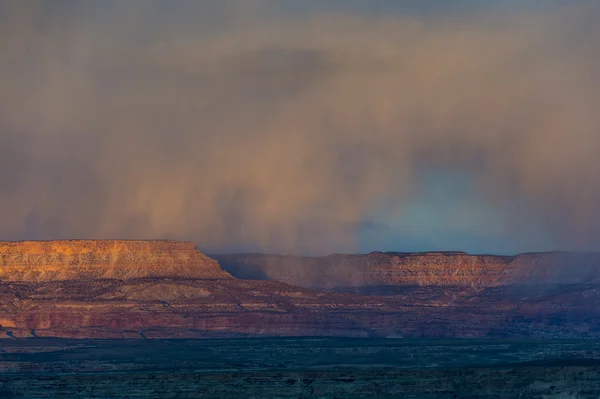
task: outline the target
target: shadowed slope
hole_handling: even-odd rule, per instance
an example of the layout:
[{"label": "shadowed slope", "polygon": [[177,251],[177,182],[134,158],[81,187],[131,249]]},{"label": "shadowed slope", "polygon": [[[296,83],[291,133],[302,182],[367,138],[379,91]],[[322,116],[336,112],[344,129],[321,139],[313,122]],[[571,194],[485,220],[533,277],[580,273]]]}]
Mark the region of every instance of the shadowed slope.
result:
[{"label": "shadowed slope", "polygon": [[477,287],[490,287],[511,284],[541,284],[545,285],[587,283],[600,280],[600,253],[581,253],[555,252],[522,254],[515,256],[471,255],[462,252],[390,253],[374,252],[363,255],[333,255],[321,257],[311,257],[252,254],[213,255],[230,273],[241,278],[256,278],[276,280],[304,287],[326,289],[364,288],[373,293],[373,287],[438,286]]}]

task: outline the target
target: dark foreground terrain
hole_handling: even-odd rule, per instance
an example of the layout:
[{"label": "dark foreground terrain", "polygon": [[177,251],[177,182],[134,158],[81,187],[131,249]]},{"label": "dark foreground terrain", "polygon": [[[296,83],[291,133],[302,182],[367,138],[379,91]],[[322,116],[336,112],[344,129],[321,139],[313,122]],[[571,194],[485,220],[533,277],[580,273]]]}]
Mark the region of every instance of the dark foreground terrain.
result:
[{"label": "dark foreground terrain", "polygon": [[238,339],[168,340],[74,340],[49,339],[0,340],[0,398],[88,397],[107,398],[186,398],[190,397],[295,398],[403,397],[408,398],[506,398],[511,397],[534,398],[587,398],[600,396],[600,342],[589,341],[437,340],[319,338],[256,338]]}]

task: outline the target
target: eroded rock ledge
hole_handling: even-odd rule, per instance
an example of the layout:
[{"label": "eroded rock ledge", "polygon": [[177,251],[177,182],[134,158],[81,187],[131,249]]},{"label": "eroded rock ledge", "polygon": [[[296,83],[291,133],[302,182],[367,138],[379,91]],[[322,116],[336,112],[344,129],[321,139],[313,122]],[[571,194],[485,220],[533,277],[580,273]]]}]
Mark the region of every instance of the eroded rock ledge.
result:
[{"label": "eroded rock ledge", "polygon": [[558,285],[584,283],[600,281],[600,253],[581,253],[559,252],[529,253],[512,256],[473,255],[462,252],[427,252],[423,253],[373,252],[368,254],[348,255],[343,254],[318,257],[288,256],[263,254],[249,254],[213,255],[223,267],[237,277],[280,281],[309,288],[326,289],[362,287],[393,286],[397,287],[416,286],[454,287],[492,287],[516,284],[533,284]]},{"label": "eroded rock ledge", "polygon": [[58,240],[56,241],[38,241],[0,242],[0,279],[7,281],[49,281],[83,279],[124,279],[152,277],[199,278],[206,279],[215,279],[232,278],[230,274],[221,269],[216,261],[206,256],[196,249],[194,243],[173,241],[111,240]]},{"label": "eroded rock ledge", "polygon": [[[598,269],[596,263],[580,262],[579,267],[565,267],[563,259],[550,256],[551,262],[542,255],[507,259],[489,258],[471,258],[461,253],[416,254],[375,254],[330,257],[326,266],[315,263],[320,281],[335,281],[348,273],[348,259],[358,262],[359,275],[371,284],[395,284],[391,292],[366,295],[369,291],[347,292],[328,292],[299,287],[282,282],[239,279],[222,270],[217,262],[198,251],[192,243],[168,241],[73,240],[37,242],[0,242],[0,338],[10,339],[44,337],[87,338],[169,338],[246,336],[250,335],[277,336],[483,337],[600,338],[600,285],[595,278]],[[541,279],[549,282],[560,278],[565,284],[535,287],[506,284]],[[306,269],[297,268],[300,278]],[[572,276],[583,281],[571,283]]]}]

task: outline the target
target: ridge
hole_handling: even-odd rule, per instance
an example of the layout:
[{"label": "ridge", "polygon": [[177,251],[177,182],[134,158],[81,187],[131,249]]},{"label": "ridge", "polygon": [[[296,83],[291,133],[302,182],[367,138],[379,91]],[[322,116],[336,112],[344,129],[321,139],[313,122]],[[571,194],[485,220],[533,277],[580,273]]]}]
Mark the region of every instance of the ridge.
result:
[{"label": "ridge", "polygon": [[11,281],[46,281],[80,279],[96,279],[101,278],[122,279],[152,277],[196,278],[208,278],[212,279],[233,278],[230,274],[222,269],[216,261],[197,250],[194,243],[170,240],[50,240],[46,241],[0,241],[0,280]]}]

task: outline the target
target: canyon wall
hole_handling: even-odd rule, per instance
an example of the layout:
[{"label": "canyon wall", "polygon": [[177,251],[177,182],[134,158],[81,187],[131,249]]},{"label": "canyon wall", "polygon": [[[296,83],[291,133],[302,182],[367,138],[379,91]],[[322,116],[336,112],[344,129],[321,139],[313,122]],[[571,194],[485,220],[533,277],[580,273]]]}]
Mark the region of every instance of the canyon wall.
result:
[{"label": "canyon wall", "polygon": [[232,278],[230,274],[221,269],[216,261],[206,256],[196,249],[194,244],[190,242],[164,241],[107,240],[62,240],[58,241],[40,241],[0,242],[0,279],[7,281],[48,281],[82,279],[124,279],[148,277],[174,277],[219,279],[224,278]]},{"label": "canyon wall", "polygon": [[564,252],[532,253],[513,256],[473,255],[460,252],[432,252],[422,253],[375,252],[364,255],[333,255],[321,257],[310,257],[255,254],[213,255],[225,269],[240,278],[253,278],[275,280],[310,288],[326,289],[386,286],[438,286],[491,287],[512,284],[573,284],[600,280],[600,254],[596,253],[583,254]]},{"label": "canyon wall", "polygon": [[[579,268],[564,268],[564,260],[554,254],[532,254],[513,257],[471,256],[461,253],[337,255],[321,258],[266,257],[262,255],[228,257],[225,262],[236,260],[250,263],[246,272],[261,272],[263,280],[239,279],[223,270],[216,261],[199,252],[192,243],[165,241],[76,240],[66,241],[0,243],[0,338],[13,339],[37,337],[100,338],[170,338],[260,336],[445,337],[475,337],[600,338],[600,286],[595,279],[596,267],[586,256],[579,258]],[[275,276],[281,280],[330,287],[336,283],[368,290],[352,292],[335,292],[305,288],[279,281],[264,281]],[[559,279],[567,283],[526,286],[512,282]],[[264,269],[257,260],[276,259]],[[369,294],[368,289],[375,287],[377,296]],[[381,287],[394,288],[383,293]]]}]

